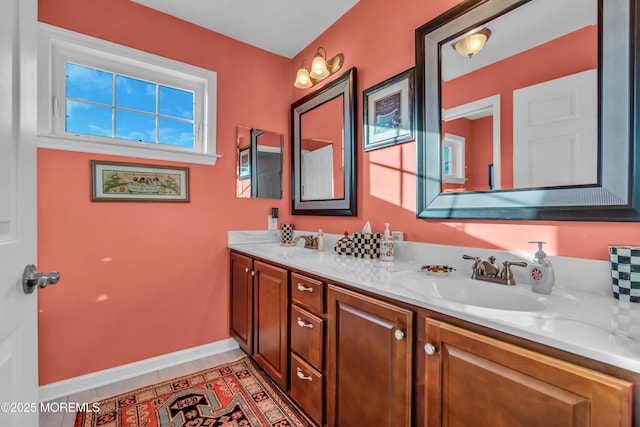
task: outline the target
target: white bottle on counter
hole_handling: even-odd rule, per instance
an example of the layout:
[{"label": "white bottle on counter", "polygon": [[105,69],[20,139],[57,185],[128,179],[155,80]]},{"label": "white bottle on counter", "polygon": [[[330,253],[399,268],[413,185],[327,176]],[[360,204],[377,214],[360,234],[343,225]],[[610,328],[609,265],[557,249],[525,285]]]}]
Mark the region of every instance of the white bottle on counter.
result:
[{"label": "white bottle on counter", "polygon": [[532,291],[541,294],[550,294],[555,280],[553,267],[547,257],[546,253],[542,250],[542,245],[546,242],[536,241],[530,241],[529,243],[538,244],[538,250],[535,254],[533,261],[528,270],[529,274],[529,279],[532,286]]},{"label": "white bottle on counter", "polygon": [[391,235],[389,228],[389,223],[385,223],[386,228],[383,235],[380,246],[380,259],[383,261],[394,261],[394,242]]},{"label": "white bottle on counter", "polygon": [[317,251],[324,251],[324,235],[322,229],[319,229],[318,235],[317,238],[318,238]]}]

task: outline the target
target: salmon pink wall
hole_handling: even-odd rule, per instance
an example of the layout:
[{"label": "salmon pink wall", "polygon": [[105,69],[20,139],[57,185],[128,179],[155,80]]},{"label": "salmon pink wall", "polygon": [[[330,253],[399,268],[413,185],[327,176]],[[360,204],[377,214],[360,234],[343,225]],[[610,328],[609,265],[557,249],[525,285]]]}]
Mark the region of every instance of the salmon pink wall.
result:
[{"label": "salmon pink wall", "polygon": [[[449,221],[416,219],[415,178],[415,143],[412,142],[368,152],[362,152],[362,134],[360,125],[357,138],[358,166],[357,178],[358,188],[358,216],[350,218],[296,216],[291,219],[297,229],[315,230],[321,227],[326,232],[337,233],[359,231],[366,221],[371,221],[373,228],[378,231],[384,230],[384,222],[390,222],[392,229],[404,231],[408,240],[444,244],[514,250],[532,251],[529,240],[546,240],[549,254],[607,260],[607,245],[616,242],[627,244],[637,243],[640,230],[639,223],[510,221]],[[294,80],[297,69],[302,60],[312,58],[316,48],[323,45],[330,56],[340,52],[345,56],[345,69],[354,66],[358,68],[358,113],[356,123],[362,123],[362,91],[386,79],[415,65],[414,30],[446,10],[457,4],[456,0],[426,2],[419,0],[404,0],[391,4],[384,0],[366,0],[358,3],[343,17],[293,59],[290,69],[290,81]],[[293,98],[297,99],[314,89],[294,89]],[[567,51],[557,51],[558,56],[567,56]],[[552,64],[556,59],[545,58]]]},{"label": "salmon pink wall", "polygon": [[[358,123],[362,123],[362,91],[414,65],[414,29],[457,4],[458,0],[427,1],[417,0],[361,0],[342,18],[291,61],[246,45],[144,7],[128,0],[40,0],[38,20],[217,71],[218,75],[217,152],[223,156],[215,166],[188,165],[191,175],[191,203],[182,204],[142,203],[92,203],[89,199],[89,159],[140,161],[132,159],[41,149],[38,153],[38,267],[44,270],[60,270],[62,281],[39,295],[40,384],[45,384],[228,338],[228,255],[225,231],[232,229],[265,229],[270,207],[280,207],[280,222],[293,222],[297,228],[339,233],[361,229],[366,220],[371,220],[374,229],[382,231],[385,221],[414,241],[531,251],[527,240],[547,240],[550,254],[605,259],[607,243],[629,243],[630,236],[640,236],[640,224],[417,220],[415,212],[415,146],[414,142],[363,153],[358,131],[358,214],[357,218],[290,216],[290,170],[285,166],[283,200],[236,199],[236,126],[241,124],[285,133],[285,147],[289,146],[289,104],[309,92],[291,86],[302,58],[310,59],[320,44],[332,55],[341,52],[345,54],[345,68],[358,67]],[[290,150],[285,150],[284,165],[290,164]]]},{"label": "salmon pink wall", "polygon": [[[40,384],[46,384],[228,338],[228,252],[226,248],[226,231],[232,229],[265,229],[271,206],[288,211],[287,195],[281,200],[236,199],[236,126],[240,124],[281,132],[288,138],[291,91],[288,76],[290,60],[230,39],[147,8],[128,0],[39,0],[39,21],[217,71],[217,151],[223,156],[215,166],[175,164],[190,167],[190,203],[91,203],[90,198],[90,159],[165,164],[173,163],[42,149],[38,150],[38,266],[44,270],[59,270],[62,277],[59,284],[39,294],[39,314]],[[287,168],[283,180],[288,183],[290,174]]]},{"label": "salmon pink wall", "polygon": [[513,188],[513,91],[519,89],[588,70],[597,68],[597,48],[598,32],[596,26],[587,26],[564,36],[498,62],[444,83],[442,88],[443,108],[450,108],[498,94],[500,95],[501,109],[500,121],[501,125],[501,189]]}]

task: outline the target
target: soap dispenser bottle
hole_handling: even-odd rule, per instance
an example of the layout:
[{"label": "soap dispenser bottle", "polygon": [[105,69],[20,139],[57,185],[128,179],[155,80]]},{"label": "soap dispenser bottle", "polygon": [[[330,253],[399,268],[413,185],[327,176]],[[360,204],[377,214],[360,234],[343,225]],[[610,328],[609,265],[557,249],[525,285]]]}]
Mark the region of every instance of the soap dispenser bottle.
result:
[{"label": "soap dispenser bottle", "polygon": [[554,283],[554,270],[546,254],[542,249],[542,245],[547,242],[535,241],[530,241],[529,243],[538,244],[538,250],[535,254],[533,261],[529,269],[529,279],[532,286],[532,291],[541,294],[550,294]]},{"label": "soap dispenser bottle", "polygon": [[389,223],[385,223],[386,228],[382,240],[380,244],[380,259],[383,261],[394,261],[394,242],[391,235],[389,228]]}]

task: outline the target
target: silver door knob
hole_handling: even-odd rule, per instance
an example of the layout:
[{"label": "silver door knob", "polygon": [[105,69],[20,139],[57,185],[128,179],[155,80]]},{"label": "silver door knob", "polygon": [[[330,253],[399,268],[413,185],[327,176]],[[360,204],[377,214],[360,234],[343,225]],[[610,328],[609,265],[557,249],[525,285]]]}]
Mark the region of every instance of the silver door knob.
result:
[{"label": "silver door knob", "polygon": [[58,283],[60,276],[60,272],[49,272],[47,273],[37,272],[35,265],[31,264],[25,267],[22,280],[23,291],[27,294],[33,293],[36,287],[44,288],[48,285],[52,285]]},{"label": "silver door knob", "polygon": [[435,346],[430,343],[426,343],[424,347],[425,353],[429,355],[433,355],[436,353],[436,349]]},{"label": "silver door knob", "polygon": [[404,339],[405,337],[405,336],[404,332],[398,329],[397,331],[396,329],[394,333],[395,339],[399,341]]}]

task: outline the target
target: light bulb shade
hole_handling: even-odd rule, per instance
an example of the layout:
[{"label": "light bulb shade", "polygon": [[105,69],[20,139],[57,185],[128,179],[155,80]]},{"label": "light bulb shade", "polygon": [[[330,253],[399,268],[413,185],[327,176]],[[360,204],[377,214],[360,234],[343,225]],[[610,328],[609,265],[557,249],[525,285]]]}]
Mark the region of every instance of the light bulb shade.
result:
[{"label": "light bulb shade", "polygon": [[313,84],[310,77],[309,73],[304,65],[302,65],[298,71],[294,85],[297,88],[310,88]]},{"label": "light bulb shade", "polygon": [[470,58],[479,52],[484,47],[490,36],[491,32],[488,28],[484,28],[479,31],[469,35],[453,43],[453,48],[461,55]]},{"label": "light bulb shade", "polygon": [[326,59],[322,55],[319,50],[318,50],[314,57],[312,61],[311,68],[311,75],[314,79],[319,80],[323,79],[331,75],[328,69]]}]

